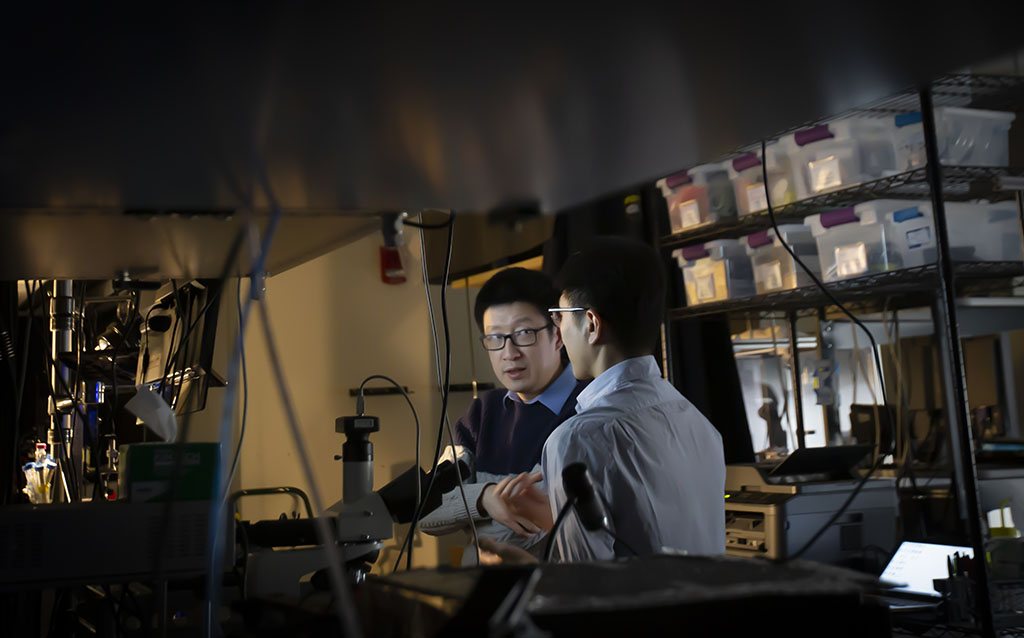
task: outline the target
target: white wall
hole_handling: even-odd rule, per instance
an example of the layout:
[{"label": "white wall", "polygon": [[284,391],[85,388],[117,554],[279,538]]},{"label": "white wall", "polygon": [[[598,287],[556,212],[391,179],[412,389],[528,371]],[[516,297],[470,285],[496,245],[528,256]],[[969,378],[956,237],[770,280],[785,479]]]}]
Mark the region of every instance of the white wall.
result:
[{"label": "white wall", "polygon": [[[271,278],[267,282],[268,306],[287,380],[307,444],[307,456],[299,454],[289,435],[282,406],[267,359],[265,344],[257,315],[253,314],[246,338],[250,388],[248,427],[240,468],[240,486],[246,488],[292,485],[309,491],[300,466],[309,463],[326,506],[342,499],[342,463],[332,458],[341,452],[343,436],[334,432],[334,419],[355,412],[355,400],[348,393],[370,374],[385,374],[409,388],[422,425],[421,462],[429,470],[435,443],[441,402],[436,389],[433,352],[420,268],[418,237],[412,236],[403,259],[408,280],[397,286],[380,282],[378,250],[381,235],[375,234]],[[414,422],[405,401],[398,395],[367,398],[366,411],[381,418],[381,431],[373,436],[375,487],[380,487],[414,463]],[[449,314],[453,351],[452,383],[470,381],[467,352],[465,291],[449,290]],[[248,521],[272,518],[301,509],[289,496],[253,497],[242,503],[241,513]],[[425,566],[449,561],[448,547],[461,538],[439,543],[432,537],[422,535],[417,545],[414,564]],[[451,397],[449,413],[453,423],[469,404],[470,396],[457,393]],[[493,376],[480,347],[476,347],[479,380],[493,381]],[[392,539],[377,565],[390,569],[397,555]],[[440,334],[439,287],[433,290]],[[408,526],[400,526],[395,533],[403,535]]]}]

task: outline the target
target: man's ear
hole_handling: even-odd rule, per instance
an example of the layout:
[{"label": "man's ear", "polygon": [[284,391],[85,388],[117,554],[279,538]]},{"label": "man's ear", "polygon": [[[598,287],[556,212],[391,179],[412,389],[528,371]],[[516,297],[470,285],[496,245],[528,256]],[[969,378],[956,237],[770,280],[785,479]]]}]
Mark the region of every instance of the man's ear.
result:
[{"label": "man's ear", "polygon": [[560,351],[564,344],[561,337],[560,326],[556,322],[552,327],[553,334],[555,338],[555,349]]},{"label": "man's ear", "polygon": [[600,316],[588,309],[586,312],[586,323],[584,327],[584,331],[587,336],[588,344],[595,345],[599,343],[605,328],[604,323]]}]

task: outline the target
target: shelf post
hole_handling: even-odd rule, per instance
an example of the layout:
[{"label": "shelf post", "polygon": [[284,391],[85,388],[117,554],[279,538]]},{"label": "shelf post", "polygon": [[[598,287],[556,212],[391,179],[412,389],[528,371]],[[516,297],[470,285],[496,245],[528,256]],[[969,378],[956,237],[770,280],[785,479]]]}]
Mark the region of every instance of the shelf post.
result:
[{"label": "shelf post", "polygon": [[950,254],[948,230],[942,191],[942,169],[939,158],[931,89],[926,85],[919,93],[926,152],[926,166],[936,231],[937,263],[940,296],[934,305],[935,328],[945,369],[946,411],[950,427],[953,458],[959,493],[975,558],[976,591],[975,610],[984,636],[995,636],[985,553],[985,540],[981,522],[984,514],[981,510],[965,378],[965,370],[957,314],[954,269]]},{"label": "shelf post", "polygon": [[796,431],[798,449],[806,448],[801,381],[801,371],[798,344],[797,325],[797,315],[795,311],[788,311],[787,315],[790,331],[789,345],[791,353],[790,364],[793,389],[794,409],[797,427]]}]

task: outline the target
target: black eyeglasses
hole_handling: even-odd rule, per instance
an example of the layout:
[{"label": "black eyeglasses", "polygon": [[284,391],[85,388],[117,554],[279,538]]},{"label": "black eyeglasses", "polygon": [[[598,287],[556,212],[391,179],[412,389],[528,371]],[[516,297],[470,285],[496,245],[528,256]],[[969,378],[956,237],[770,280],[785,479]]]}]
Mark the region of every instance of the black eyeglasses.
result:
[{"label": "black eyeglasses", "polygon": [[514,345],[518,347],[530,346],[536,344],[537,340],[537,333],[552,327],[552,323],[541,328],[535,329],[523,329],[507,334],[486,334],[480,337],[481,342],[486,350],[493,351],[502,350],[505,346],[506,340],[511,340]]}]

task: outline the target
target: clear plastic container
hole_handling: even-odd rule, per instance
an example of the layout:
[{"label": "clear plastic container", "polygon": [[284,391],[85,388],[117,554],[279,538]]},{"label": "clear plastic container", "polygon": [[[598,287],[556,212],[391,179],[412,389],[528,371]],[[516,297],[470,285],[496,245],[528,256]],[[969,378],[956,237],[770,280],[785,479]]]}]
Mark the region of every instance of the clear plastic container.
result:
[{"label": "clear plastic container", "polygon": [[[935,112],[937,141],[940,162],[949,165],[978,166],[1007,166],[1009,162],[1009,131],[1015,118],[1015,113],[953,107],[936,107]],[[893,120],[897,170],[904,171],[924,166],[926,162],[922,117],[919,111],[896,116]]]},{"label": "clear plastic container", "polygon": [[730,299],[751,296],[755,293],[751,264],[740,240],[717,240],[701,245],[691,246],[673,251],[683,275],[688,306]]},{"label": "clear plastic container", "polygon": [[786,149],[792,161],[798,200],[885,176],[895,171],[895,158],[891,119],[852,118],[824,124],[783,137],[780,141]]},{"label": "clear plastic container", "polygon": [[934,227],[930,208],[927,203],[902,200],[875,200],[849,208],[834,210],[805,218],[805,225],[809,227],[817,243],[822,277],[825,282],[872,273],[922,265],[934,258]]},{"label": "clear plastic container", "polygon": [[982,201],[974,203],[961,203],[949,202],[945,204],[948,234],[950,239],[950,250],[952,259],[956,261],[1021,261],[1024,256],[1024,247],[1019,216],[1014,201],[991,203]]},{"label": "clear plastic container", "polygon": [[779,225],[779,234],[770,229],[745,237],[743,241],[751,261],[756,290],[759,295],[813,284],[811,277],[797,264],[780,240],[780,236],[806,266],[820,277],[819,257],[815,240],[809,228],[801,224]]},{"label": "clear plastic container", "polygon": [[[767,209],[768,202],[764,185],[764,171],[762,167],[761,152],[757,151],[735,158],[726,164],[734,188],[737,211],[741,216]],[[767,146],[765,150],[767,156],[766,167],[770,189],[771,203],[773,207],[782,206],[796,201],[796,190],[788,154],[780,143],[775,143]]]},{"label": "clear plastic container", "polygon": [[657,182],[668,205],[671,233],[677,233],[690,228],[736,216],[736,203],[726,164],[709,164],[700,166],[672,175]]}]

